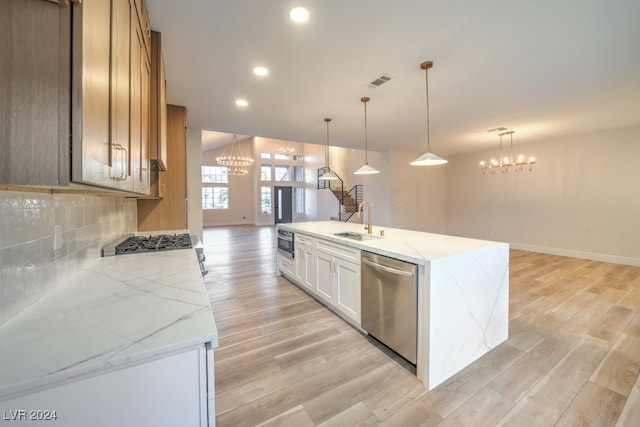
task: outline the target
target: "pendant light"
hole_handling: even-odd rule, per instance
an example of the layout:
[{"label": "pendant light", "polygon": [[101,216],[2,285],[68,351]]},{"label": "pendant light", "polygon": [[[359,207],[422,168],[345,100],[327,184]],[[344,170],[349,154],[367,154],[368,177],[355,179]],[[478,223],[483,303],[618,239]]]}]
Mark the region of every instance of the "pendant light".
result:
[{"label": "pendant light", "polygon": [[434,62],[430,61],[425,61],[420,66],[421,69],[425,70],[426,82],[426,119],[427,141],[427,152],[409,164],[416,166],[429,166],[446,164],[448,161],[435,154],[431,152],[430,148],[430,144],[429,113],[429,107],[428,84],[428,69],[432,68]]},{"label": "pendant light", "polygon": [[367,124],[366,103],[371,99],[368,97],[362,97],[361,101],[364,105],[364,113],[365,135],[365,161],[364,165],[354,172],[354,174],[359,175],[373,174],[377,174],[380,172],[368,164],[368,153],[367,130]]},{"label": "pendant light", "polygon": [[324,174],[317,179],[323,180],[337,180],[338,178],[336,174],[331,170],[329,162],[329,124],[332,119],[330,118],[325,118],[324,120],[326,123],[327,133],[325,153],[325,164],[326,164],[325,168],[326,170]]}]

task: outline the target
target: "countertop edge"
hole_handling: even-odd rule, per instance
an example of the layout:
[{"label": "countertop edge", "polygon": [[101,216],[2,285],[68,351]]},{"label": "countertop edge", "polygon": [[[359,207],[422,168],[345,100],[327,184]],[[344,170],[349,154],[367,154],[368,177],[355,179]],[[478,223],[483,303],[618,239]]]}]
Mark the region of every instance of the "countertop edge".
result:
[{"label": "countertop edge", "polygon": [[[374,235],[367,240],[359,241],[343,237],[335,236],[333,232],[327,232],[315,231],[308,228],[314,225],[320,228],[335,227],[337,232],[349,231],[365,235],[362,229],[362,224],[336,221],[319,221],[317,222],[281,223],[277,227],[296,233],[306,234],[349,247],[391,257],[421,265],[426,265],[430,262],[440,259],[502,246],[509,246],[508,243],[454,236],[385,227],[374,226],[374,231],[382,229],[385,233],[385,237]],[[473,247],[438,256],[425,256],[421,240],[425,241],[431,238],[443,239],[461,243],[473,244]],[[403,246],[398,250],[378,246],[387,243]],[[411,234],[410,239],[393,237],[393,233]]]}]

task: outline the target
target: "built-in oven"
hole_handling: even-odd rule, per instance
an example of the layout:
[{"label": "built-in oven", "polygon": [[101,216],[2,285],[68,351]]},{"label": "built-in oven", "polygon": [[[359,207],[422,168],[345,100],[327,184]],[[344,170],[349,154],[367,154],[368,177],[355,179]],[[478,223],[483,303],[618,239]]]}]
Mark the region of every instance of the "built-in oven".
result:
[{"label": "built-in oven", "polygon": [[284,256],[290,259],[294,259],[294,233],[290,231],[278,229],[277,232],[277,240],[278,252]]}]

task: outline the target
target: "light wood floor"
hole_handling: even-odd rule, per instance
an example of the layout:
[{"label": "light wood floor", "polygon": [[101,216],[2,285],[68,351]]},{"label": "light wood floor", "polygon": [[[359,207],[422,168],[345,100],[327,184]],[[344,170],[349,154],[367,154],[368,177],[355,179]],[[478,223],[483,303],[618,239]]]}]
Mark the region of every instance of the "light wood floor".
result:
[{"label": "light wood floor", "polygon": [[513,250],[510,262],[510,339],[435,389],[427,393],[417,378],[362,335],[284,278],[276,276],[275,227],[236,226],[204,229],[204,242],[209,274],[205,279],[221,340],[215,355],[217,424],[221,426],[413,426],[640,426],[640,268]]}]

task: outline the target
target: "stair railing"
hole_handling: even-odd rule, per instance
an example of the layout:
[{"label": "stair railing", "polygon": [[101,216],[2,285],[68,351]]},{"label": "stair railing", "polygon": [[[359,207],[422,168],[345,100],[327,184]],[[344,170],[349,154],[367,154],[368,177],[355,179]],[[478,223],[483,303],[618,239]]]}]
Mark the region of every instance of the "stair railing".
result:
[{"label": "stair railing", "polygon": [[327,171],[327,167],[322,167],[317,170],[317,189],[330,189],[338,201],[338,220],[346,222],[357,212],[358,205],[363,201],[363,185],[354,185],[349,191],[345,191],[344,185],[344,181],[334,172],[337,178],[336,180],[322,180],[318,178]]}]

